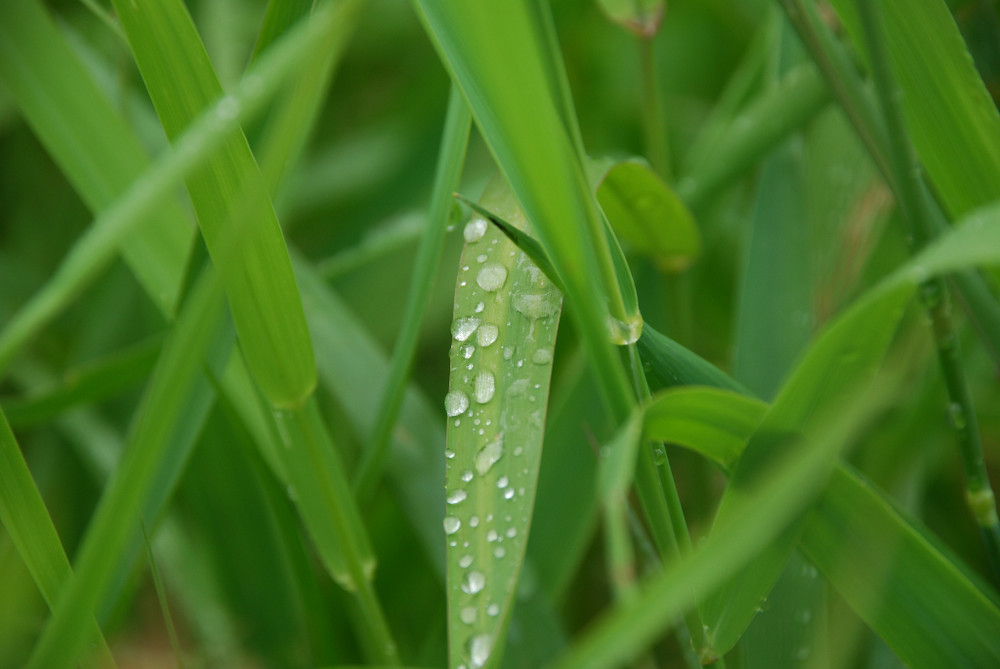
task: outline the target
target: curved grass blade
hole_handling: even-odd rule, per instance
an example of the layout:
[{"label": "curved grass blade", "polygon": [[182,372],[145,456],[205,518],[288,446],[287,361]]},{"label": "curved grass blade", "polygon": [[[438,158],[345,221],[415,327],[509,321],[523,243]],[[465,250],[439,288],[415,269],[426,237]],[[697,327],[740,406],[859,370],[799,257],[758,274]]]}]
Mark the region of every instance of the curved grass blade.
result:
[{"label": "curved grass blade", "polygon": [[[72,578],[72,570],[56,530],[4,414],[0,409],[0,521],[17,550],[50,608],[55,608],[64,585]],[[95,644],[93,660],[97,666],[114,666],[114,659],[92,614],[82,624],[83,634]]]},{"label": "curved grass blade", "polygon": [[[511,615],[529,529],[540,458],[554,344],[561,307],[561,295],[537,266],[505,236],[476,215],[467,225],[455,300],[455,320],[452,327],[451,378],[445,407],[448,418],[448,443],[446,475],[447,511],[443,524],[447,542],[449,645],[450,666],[498,667],[504,644],[504,632]],[[507,188],[494,179],[484,195],[483,204],[523,230],[528,225]]]},{"label": "curved grass blade", "polygon": [[[4,2],[0,8],[0,77],[26,120],[92,212],[97,213],[109,207],[146,168],[149,162],[142,147],[69,46],[38,1]],[[192,237],[192,231],[186,215],[174,199],[169,199],[145,220],[143,228],[132,231],[122,238],[121,249],[130,267],[153,301],[166,317],[172,317],[179,292],[185,261]]]},{"label": "curved grass blade", "polygon": [[[1000,114],[976,69],[947,5],[939,0],[914,4],[898,0],[882,1],[887,47],[895,77],[903,93],[901,100],[913,143],[946,208],[953,217],[962,217],[1000,197]],[[864,37],[854,1],[834,0],[833,5],[859,50],[866,54]]]},{"label": "curved grass blade", "polygon": [[[268,196],[268,189],[243,134],[236,129],[223,140],[223,151],[204,165],[196,166],[186,180],[208,250],[218,265],[244,355],[264,393],[275,406],[287,408],[299,405],[309,396],[316,383],[315,361],[302,307],[284,240]],[[168,137],[175,141],[198,115],[223,93],[194,25],[182,1],[162,0],[146,3],[141,8],[126,0],[119,0],[114,3],[137,64]],[[237,100],[225,97],[218,112],[234,117],[239,111]],[[330,21],[331,13],[319,20]]]}]

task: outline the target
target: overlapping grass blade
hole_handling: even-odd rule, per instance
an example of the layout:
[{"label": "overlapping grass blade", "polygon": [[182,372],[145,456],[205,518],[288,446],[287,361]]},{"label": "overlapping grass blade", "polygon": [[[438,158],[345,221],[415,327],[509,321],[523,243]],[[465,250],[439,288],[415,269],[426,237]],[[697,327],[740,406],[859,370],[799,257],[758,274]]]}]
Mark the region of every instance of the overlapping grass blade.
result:
[{"label": "overlapping grass blade", "polygon": [[[316,373],[312,347],[283,237],[268,196],[268,190],[243,134],[236,129],[223,140],[223,153],[194,168],[186,181],[208,249],[219,269],[244,355],[255,377],[270,401],[279,408],[301,405],[315,385]],[[168,137],[175,141],[198,115],[223,93],[187,9],[177,0],[160,0],[145,4],[142,9],[125,0],[114,3],[137,64]],[[224,116],[236,116],[239,102],[232,98],[223,98],[217,112]]]},{"label": "overlapping grass blade", "polygon": [[[448,445],[446,474],[447,512],[443,523],[447,541],[449,644],[450,666],[498,666],[505,641],[503,632],[510,619],[530,525],[541,452],[553,351],[561,307],[561,295],[539,268],[502,233],[477,215],[465,227],[466,244],[460,263],[452,333],[450,390],[444,401],[448,420]],[[509,191],[497,178],[483,196],[483,206],[523,230],[528,224]]]},{"label": "overlapping grass blade", "polygon": [[[0,409],[0,521],[17,550],[50,608],[55,607],[63,587],[72,577],[71,567],[56,530],[4,414]],[[94,644],[94,657],[89,659],[99,666],[114,666],[114,659],[92,614],[81,624],[84,636]]]},{"label": "overlapping grass blade", "polygon": [[[939,0],[924,2],[917,6],[898,0],[882,2],[887,38],[886,44],[895,76],[903,93],[902,102],[912,141],[948,212],[954,217],[962,217],[1000,197],[1000,115],[975,67],[947,5]],[[832,4],[860,51],[867,53],[856,7],[851,0],[835,0]]]},{"label": "overlapping grass blade", "polygon": [[[144,150],[47,15],[40,2],[32,1],[5,3],[0,8],[0,75],[23,116],[93,213],[106,209],[149,164]],[[160,311],[169,319],[173,315],[192,232],[187,216],[175,200],[169,199],[144,221],[145,225],[122,238],[122,252],[134,273]]]}]

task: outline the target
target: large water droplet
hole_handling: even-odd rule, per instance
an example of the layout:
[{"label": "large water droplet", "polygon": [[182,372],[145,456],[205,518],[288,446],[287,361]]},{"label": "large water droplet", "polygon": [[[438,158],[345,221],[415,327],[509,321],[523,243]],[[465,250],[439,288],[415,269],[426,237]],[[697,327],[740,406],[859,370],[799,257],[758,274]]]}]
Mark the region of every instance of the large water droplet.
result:
[{"label": "large water droplet", "polygon": [[474,396],[477,402],[481,404],[485,404],[493,398],[495,390],[495,379],[493,374],[489,371],[480,373],[475,377],[474,386]]},{"label": "large water droplet", "polygon": [[458,565],[462,568],[467,568],[471,565],[473,561],[473,557],[470,555],[465,555],[459,559]]},{"label": "large water droplet", "polygon": [[477,341],[479,345],[485,347],[489,346],[497,340],[499,331],[496,325],[487,323],[482,325],[477,332]]},{"label": "large water droplet", "polygon": [[549,364],[552,360],[552,351],[548,349],[543,348],[535,351],[532,357],[532,362],[537,365],[544,365]]},{"label": "large water droplet", "polygon": [[443,524],[446,535],[450,535],[455,533],[460,529],[461,523],[459,519],[454,517],[449,516],[445,518]]},{"label": "large water droplet", "polygon": [[469,408],[469,398],[463,391],[452,391],[446,394],[444,403],[448,417],[453,417],[463,413]]},{"label": "large water droplet", "polygon": [[486,220],[477,217],[469,221],[464,229],[464,238],[467,243],[472,243],[481,239],[485,234],[487,230],[488,224]]},{"label": "large water droplet", "polygon": [[456,340],[462,342],[466,341],[475,331],[479,326],[481,322],[478,318],[470,317],[456,318],[451,327],[451,333]]},{"label": "large water droplet", "polygon": [[485,446],[477,453],[475,461],[476,470],[482,475],[485,475],[492,467],[497,462],[502,458],[502,438],[498,436],[497,438]]},{"label": "large water droplet", "polygon": [[641,317],[636,317],[626,322],[609,316],[607,323],[610,339],[613,344],[622,346],[632,344],[638,341],[641,335],[643,323]]},{"label": "large water droplet", "polygon": [[467,496],[466,491],[462,490],[458,490],[447,498],[447,504],[457,504],[465,500]]},{"label": "large water droplet", "polygon": [[491,292],[495,291],[502,287],[507,277],[507,269],[502,265],[496,263],[492,263],[483,267],[479,272],[476,278],[477,284],[484,290]]},{"label": "large water droplet", "polygon": [[471,571],[466,576],[461,585],[461,589],[467,594],[475,594],[481,591],[485,585],[485,577],[480,571]]},{"label": "large water droplet", "polygon": [[491,636],[487,634],[481,634],[473,638],[470,643],[470,664],[473,669],[477,669],[485,665],[490,655],[492,649],[493,641]]},{"label": "large water droplet", "polygon": [[505,499],[509,500],[513,498],[515,494],[515,492],[513,488],[507,488],[504,493],[504,495],[503,495]]}]

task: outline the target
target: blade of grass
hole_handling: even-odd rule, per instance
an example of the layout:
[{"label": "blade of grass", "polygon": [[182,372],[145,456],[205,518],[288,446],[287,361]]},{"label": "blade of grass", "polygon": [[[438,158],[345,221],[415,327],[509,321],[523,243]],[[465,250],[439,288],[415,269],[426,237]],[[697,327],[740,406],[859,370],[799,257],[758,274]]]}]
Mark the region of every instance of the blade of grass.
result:
[{"label": "blade of grass", "polygon": [[[4,413],[0,409],[0,521],[17,550],[50,608],[55,607],[63,587],[72,577],[72,570],[56,529],[49,515],[42,497],[36,486]],[[92,662],[97,666],[114,666],[114,659],[92,614],[81,623],[82,635],[94,645]]]},{"label": "blade of grass", "polygon": [[412,366],[420,328],[436,270],[439,264],[452,201],[451,194],[458,185],[464,160],[471,124],[471,115],[465,102],[457,88],[452,86],[427,220],[427,227],[422,236],[400,331],[391,361],[389,374],[377,415],[375,432],[370,436],[354,478],[355,495],[361,500],[368,498],[381,473],[389,446],[391,432],[395,425],[406,388],[406,380]]},{"label": "blade of grass", "polygon": [[[933,278],[921,286],[921,299],[929,315],[950,402],[949,414],[957,439],[965,470],[967,502],[980,528],[996,582],[1000,585],[1000,527],[994,494],[984,460],[978,422],[962,362],[962,355],[951,315],[950,296],[943,279]],[[922,187],[917,166],[912,158],[912,150],[905,130],[883,41],[885,37],[880,5],[866,5],[858,8],[885,124],[889,137],[889,159],[899,188],[900,204],[909,223],[913,252],[923,248],[934,236],[931,206]]]},{"label": "blade of grass", "polygon": [[[142,148],[69,46],[39,2],[33,1],[4,3],[0,10],[0,77],[26,120],[92,212],[97,213],[111,205],[147,167],[148,161]],[[167,318],[173,315],[192,232],[186,216],[177,201],[170,199],[144,220],[144,227],[122,237],[121,248],[125,258],[154,303]]]},{"label": "blade of grass", "polygon": [[158,159],[144,177],[137,180],[110,206],[100,213],[88,230],[75,244],[53,277],[27,304],[14,314],[0,334],[0,374],[9,363],[14,354],[63,309],[112,261],[123,238],[145,220],[187,175],[196,166],[219,147],[243,117],[250,117],[276,89],[283,78],[328,36],[335,13],[325,13],[301,28],[302,32],[287,38],[258,63],[251,75],[243,80],[235,91],[202,116],[174,145],[171,152]]},{"label": "blade of grass", "polygon": [[[311,394],[316,379],[315,362],[304,315],[282,234],[267,194],[267,188],[243,134],[236,129],[224,138],[222,153],[192,170],[186,181],[206,243],[224,283],[242,349],[250,367],[269,400],[278,407],[293,407]],[[175,141],[196,117],[223,93],[193,23],[182,2],[175,0],[159,0],[145,4],[141,10],[129,2],[120,0],[114,3],[135,59],[168,137]],[[239,104],[233,97],[223,97],[217,112],[224,116],[237,116]],[[237,244],[237,249],[224,251],[221,240]],[[332,13],[317,19],[318,24],[336,19]],[[241,207],[238,217],[233,215],[236,203]]]},{"label": "blade of grass", "polygon": [[[499,667],[526,546],[540,460],[553,350],[561,307],[561,295],[543,273],[499,231],[476,216],[467,225],[455,300],[455,320],[452,326],[451,377],[444,407],[449,418],[446,481],[448,509],[443,525],[447,537],[449,644],[450,666]],[[496,178],[484,193],[483,203],[522,230],[528,225],[509,190]]]}]

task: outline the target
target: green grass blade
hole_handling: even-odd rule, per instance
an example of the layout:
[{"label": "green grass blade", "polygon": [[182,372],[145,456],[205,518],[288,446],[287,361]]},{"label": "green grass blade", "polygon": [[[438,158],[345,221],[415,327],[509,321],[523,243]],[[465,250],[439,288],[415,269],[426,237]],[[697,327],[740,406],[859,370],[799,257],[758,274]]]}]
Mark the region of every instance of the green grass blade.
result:
[{"label": "green grass blade", "polygon": [[[623,369],[607,340],[607,307],[593,296],[604,295],[610,302],[610,315],[622,322],[627,318],[617,282],[602,215],[586,181],[579,144],[579,132],[572,121],[565,91],[556,72],[561,63],[553,52],[545,8],[525,1],[469,3],[455,1],[429,2],[417,0],[421,14],[440,55],[466,97],[482,133],[558,273],[587,347],[590,360],[617,418],[624,419],[634,401]],[[518,87],[509,86],[510,72],[518,72]]]},{"label": "green grass blade", "polygon": [[146,378],[154,365],[162,344],[162,337],[156,336],[96,361],[69,371],[61,381],[33,391],[29,395],[4,402],[9,422],[15,427],[35,425],[45,422],[78,405],[96,403],[116,395]]},{"label": "green grass blade", "polygon": [[[975,67],[947,5],[937,0],[914,5],[900,0],[882,2],[887,39],[886,44],[895,76],[903,93],[902,102],[912,141],[928,173],[951,216],[960,217],[1000,197],[1000,115]],[[833,5],[860,51],[866,52],[861,26],[854,3],[847,0],[834,0]]]},{"label": "green grass blade", "polygon": [[[6,2],[0,9],[0,76],[25,118],[92,212],[97,213],[107,208],[147,167],[148,161],[143,149],[59,32],[38,1]],[[174,313],[184,265],[192,235],[187,217],[176,201],[171,199],[144,221],[144,226],[125,236],[121,246],[125,258],[153,301],[165,316],[171,317]]]},{"label": "green grass blade", "polygon": [[450,95],[426,229],[422,235],[402,323],[393,354],[386,390],[380,403],[375,433],[370,437],[362,460],[355,475],[355,488],[357,496],[363,500],[369,495],[380,474],[388,448],[390,434],[395,424],[406,388],[406,378],[412,366],[421,324],[436,270],[439,264],[452,202],[451,194],[459,183],[471,126],[471,114],[458,89],[453,86]]},{"label": "green grass blade", "polygon": [[137,533],[136,517],[144,496],[151,487],[159,466],[169,455],[166,451],[191,384],[200,375],[203,356],[216,332],[221,315],[222,293],[217,280],[208,272],[189,299],[166,343],[139,412],[139,416],[123,461],[105,490],[76,560],[76,574],[61,595],[58,604],[35,649],[29,667],[69,667],[76,659],[85,640],[83,623],[95,610],[102,593],[111,581],[118,557],[125,550],[127,542]]},{"label": "green grass blade", "polygon": [[747,395],[753,394],[741,384],[701,357],[646,324],[637,345],[646,369],[646,375],[653,390],[681,385],[705,385],[726,389]]},{"label": "green grass blade", "polygon": [[[448,547],[448,602],[450,666],[498,667],[504,644],[504,631],[511,616],[531,519],[545,421],[553,350],[561,307],[561,295],[540,270],[498,230],[476,216],[467,225],[455,300],[450,389],[444,403],[448,419],[448,456],[446,472],[447,513],[443,523]],[[528,224],[509,191],[496,180],[485,192],[482,203],[516,226],[526,228]]]},{"label": "green grass blade", "polygon": [[[315,361],[302,307],[283,237],[268,196],[268,190],[244,136],[237,130],[225,138],[222,152],[206,164],[195,168],[186,181],[210,253],[219,267],[243,352],[258,383],[272,403],[282,408],[299,404],[311,393],[316,381]],[[168,137],[175,141],[196,117],[223,93],[194,25],[182,2],[174,0],[160,0],[145,4],[141,10],[130,2],[120,1],[114,3],[139,68]],[[234,115],[239,112],[237,100],[224,98],[220,113]],[[314,17],[318,22],[333,26],[334,13]]]},{"label": "green grass blade", "polygon": [[608,579],[617,600],[623,602],[633,601],[637,594],[635,581],[636,575],[635,554],[629,529],[629,513],[628,496],[642,443],[643,414],[637,410],[618,432],[608,445],[599,466],[597,487],[604,506],[604,526]]},{"label": "green grass blade", "polygon": [[314,0],[269,0],[251,59],[251,62],[276,41],[289,29],[309,13],[315,3]]},{"label": "green grass blade", "polygon": [[16,352],[72,301],[111,262],[125,236],[154,212],[156,208],[191,171],[222,144],[243,117],[248,117],[258,110],[266,98],[273,93],[282,79],[317,47],[328,34],[334,14],[323,14],[284,40],[258,63],[251,75],[244,79],[233,93],[202,115],[174,145],[172,151],[159,159],[144,177],[136,181],[110,206],[99,214],[86,233],[76,242],[55,274],[29,302],[12,316],[0,334],[0,374]]},{"label": "green grass blade", "polygon": [[[71,567],[56,530],[4,414],[0,409],[0,521],[28,569],[49,607],[55,607],[64,586],[72,577]],[[93,661],[100,666],[114,666],[111,653],[93,616],[89,616],[82,624],[84,638],[95,644]]]}]

